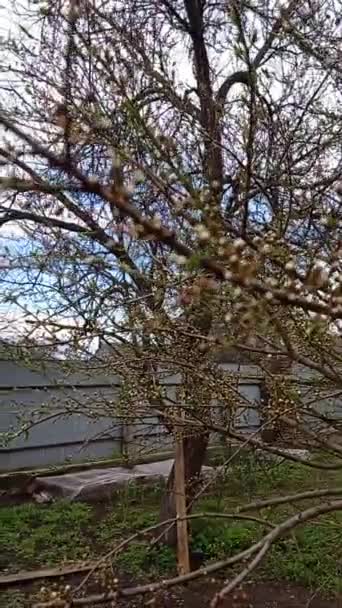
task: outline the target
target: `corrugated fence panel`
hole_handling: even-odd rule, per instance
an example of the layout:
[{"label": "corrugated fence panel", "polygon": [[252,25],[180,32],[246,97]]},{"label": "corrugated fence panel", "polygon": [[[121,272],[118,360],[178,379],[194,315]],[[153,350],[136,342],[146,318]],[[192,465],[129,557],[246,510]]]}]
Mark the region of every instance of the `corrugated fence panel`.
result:
[{"label": "corrugated fence panel", "polygon": [[[27,436],[22,435],[11,441],[7,447],[0,449],[0,470],[4,470],[60,464],[68,460],[80,461],[89,458],[105,458],[121,452],[124,435],[127,439],[127,429],[123,429],[123,422],[116,417],[115,404],[119,388],[106,386],[100,387],[89,386],[80,388],[60,387],[41,389],[26,388],[7,390],[0,390],[0,433],[21,429],[24,421],[19,419],[24,415],[25,420],[34,419],[33,412],[42,407],[46,408],[49,419],[29,428]],[[171,438],[157,416],[150,415],[139,418],[129,425],[129,438],[134,453],[169,448],[173,444]],[[237,409],[235,426],[241,430],[254,429],[258,424],[258,415],[256,411],[247,407]],[[241,384],[239,390],[253,406],[259,399],[259,385],[250,383],[245,385]],[[167,383],[170,396],[175,397],[176,387]]]},{"label": "corrugated fence panel", "polygon": [[253,432],[259,428],[260,424],[260,416],[258,410],[258,404],[260,401],[260,384],[244,384],[240,383],[238,389],[240,393],[247,401],[246,406],[239,407],[236,412],[234,426],[240,430],[248,430]]},{"label": "corrugated fence panel", "polygon": [[[35,409],[47,406],[48,415],[61,414],[29,429],[28,436],[20,436],[5,447],[0,447],[0,470],[60,464],[67,460],[80,461],[90,458],[106,458],[121,453],[124,439],[134,444],[134,450],[143,452],[170,447],[172,440],[157,416],[141,414],[137,419],[124,423],[117,411],[119,389],[119,380],[117,376],[103,374],[100,369],[89,369],[70,374],[66,367],[57,362],[50,362],[40,370],[27,367],[22,363],[0,360],[0,446],[2,433],[19,429],[19,418],[24,413],[29,420]],[[260,425],[259,413],[261,372],[257,367],[234,364],[225,364],[219,367],[238,377],[238,391],[246,400],[246,405],[239,405],[234,411],[234,427],[242,431],[256,431]],[[342,419],[342,396],[325,395],[315,403],[316,410]],[[162,381],[170,397],[177,402],[177,387],[181,380],[180,375],[164,372]],[[306,380],[313,376],[297,366],[296,371],[299,385],[303,380],[303,398],[309,400],[314,398],[311,389],[304,386]],[[224,405],[217,408],[220,424],[229,410],[229,403],[226,411]]]},{"label": "corrugated fence panel", "polygon": [[17,470],[27,468],[38,468],[62,464],[69,462],[83,462],[87,460],[104,459],[116,457],[120,454],[121,443],[117,440],[102,439],[85,444],[83,440],[80,444],[76,443],[65,445],[48,446],[6,451],[0,450],[0,471],[4,471]]},{"label": "corrugated fence panel", "polygon": [[96,367],[80,368],[76,372],[59,362],[47,362],[46,364],[34,365],[29,366],[15,361],[0,360],[0,388],[41,387],[55,385],[63,386],[68,385],[87,385],[91,386],[98,385],[109,385],[118,386],[120,383],[119,377],[114,374],[106,374]]},{"label": "corrugated fence panel", "polygon": [[[119,387],[95,387],[89,386],[80,388],[63,387],[57,388],[49,388],[45,390],[28,388],[24,389],[0,390],[0,433],[6,433],[28,427],[28,434],[22,434],[0,449],[0,469],[4,470],[32,466],[41,466],[60,463],[68,459],[78,459],[110,457],[120,453],[122,440],[122,423],[117,419],[115,408]],[[48,419],[38,424],[33,423],[39,418],[33,413],[40,408],[46,408]]]}]

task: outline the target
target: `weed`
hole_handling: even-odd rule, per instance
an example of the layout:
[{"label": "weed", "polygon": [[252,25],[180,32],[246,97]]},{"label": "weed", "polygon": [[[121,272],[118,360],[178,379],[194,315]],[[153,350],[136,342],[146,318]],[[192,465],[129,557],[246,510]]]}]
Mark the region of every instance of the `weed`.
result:
[{"label": "weed", "polygon": [[138,575],[147,570],[147,563],[148,549],[146,543],[132,543],[121,553],[119,555],[117,559],[117,564],[122,568],[124,572],[134,575]]},{"label": "weed", "polygon": [[0,608],[23,608],[28,605],[27,599],[26,599],[24,594],[16,590],[10,590],[12,591],[2,592],[0,596]]},{"label": "weed", "polygon": [[153,556],[155,568],[161,573],[168,572],[176,568],[176,557],[174,551],[170,548],[166,546],[162,546],[155,550],[154,557]]},{"label": "weed", "polygon": [[152,547],[148,542],[144,542],[140,543],[133,543],[123,552],[118,556],[117,563],[125,572],[137,576],[144,574],[164,574],[175,569],[176,565],[176,559],[175,554],[170,548],[165,546],[157,547]]},{"label": "weed", "polygon": [[[100,507],[62,501],[48,506],[29,504],[16,507],[0,508],[0,569],[32,568],[82,558],[86,556],[93,558],[106,552],[133,532],[143,529],[157,522],[160,498],[162,488],[159,483],[154,486],[129,485],[115,494],[112,502]],[[299,529],[291,536],[276,543],[255,576],[298,582],[308,586],[333,591],[341,591],[342,583],[342,513],[322,518]],[[195,511],[221,511],[232,512],[236,506],[252,497],[277,495],[309,488],[342,485],[341,471],[331,473],[310,470],[293,463],[257,459],[250,453],[247,460],[241,457],[227,472],[222,482],[208,495],[202,497],[195,506]],[[242,550],[258,539],[263,532],[259,524],[250,522],[214,520],[210,518],[192,521],[192,549],[203,553],[206,561],[220,559]],[[175,570],[176,562],[174,552],[167,547],[152,547],[147,539],[143,538],[128,546],[117,558],[118,567],[134,576],[169,574]],[[276,524],[293,513],[293,506],[284,505],[276,509],[264,509],[261,515]],[[24,606],[23,596],[10,593],[5,604],[0,602],[0,607],[17,608]]]},{"label": "weed", "polygon": [[252,524],[242,525],[233,523],[224,525],[210,520],[210,522],[202,521],[201,525],[197,520],[193,526],[192,543],[193,550],[202,552],[207,560],[212,559],[220,559],[247,548],[255,538],[256,534],[256,528]]},{"label": "weed", "polygon": [[33,504],[27,504],[16,507],[9,507],[0,509],[0,568],[14,568],[21,566],[44,564],[48,565],[56,563],[66,558],[73,559],[81,557],[86,549],[86,539],[83,535],[83,528],[89,523],[91,516],[91,507],[80,503],[67,503],[62,501],[49,506],[41,506]]},{"label": "weed", "polygon": [[103,520],[95,532],[95,536],[98,541],[103,542],[113,541],[113,539],[126,535],[138,530],[146,528],[155,523],[156,519],[156,514],[155,510],[147,511],[144,509],[130,508],[128,507],[124,510],[118,510],[113,509]]},{"label": "weed", "polygon": [[318,586],[327,591],[342,592],[342,546],[340,541],[341,535],[342,514],[333,518],[324,518],[313,524],[308,524],[296,531],[290,539],[278,542],[272,549],[264,569],[267,570],[267,575],[280,579],[285,579],[300,583],[313,588]]}]

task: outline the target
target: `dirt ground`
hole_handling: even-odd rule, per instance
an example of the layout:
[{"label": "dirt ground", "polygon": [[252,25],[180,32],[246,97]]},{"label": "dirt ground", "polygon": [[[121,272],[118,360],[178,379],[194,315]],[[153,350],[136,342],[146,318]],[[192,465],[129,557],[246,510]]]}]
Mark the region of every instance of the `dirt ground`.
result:
[{"label": "dirt ground", "polygon": [[[260,577],[251,584],[246,584],[242,590],[231,595],[221,604],[220,608],[342,608],[342,595],[337,598],[330,598],[321,593],[319,589],[311,591],[299,585],[282,582],[267,582],[264,577],[271,577],[273,573],[262,572]],[[209,608],[212,597],[223,585],[217,578],[217,582],[202,580],[181,588],[172,588],[153,598],[149,596],[120,601],[117,608]],[[42,585],[49,587],[52,582],[43,581],[33,585],[24,585],[9,589],[0,589],[0,608],[33,608],[32,597]],[[0,493],[0,506],[13,506],[33,501],[31,497],[8,492]],[[93,518],[96,523],[103,522],[113,506],[101,502],[93,506],[94,511]],[[147,498],[141,511],[136,508],[141,497],[138,495],[132,499],[132,510],[136,517],[149,513],[150,505]],[[78,586],[83,576],[66,577],[63,583]],[[122,587],[130,587],[136,585],[138,581],[119,576]],[[328,572],[337,562],[339,544],[332,556],[332,561],[327,563]],[[95,581],[87,591],[91,594],[103,593]],[[288,472],[286,478],[287,482],[286,491],[294,491],[299,483],[296,477],[293,482],[294,487],[288,488]],[[107,527],[106,532],[113,532],[112,527]],[[318,543],[318,555],[323,547]],[[319,559],[319,574],[323,564]],[[102,608],[112,608],[108,604]],[[132,519],[134,525],[138,525],[136,521]],[[103,544],[99,547],[103,553]],[[21,597],[15,598],[16,592]],[[51,542],[51,534],[47,541]],[[304,479],[300,477],[300,484]],[[98,537],[94,544],[99,542]],[[314,483],[319,483],[315,478]],[[322,535],[318,539],[324,539]],[[144,579],[138,582],[144,583]],[[334,480],[336,486],[338,482]]]},{"label": "dirt ground", "polygon": [[[221,603],[219,608],[342,608],[342,595],[338,597],[331,597],[323,596],[318,590],[311,591],[299,585],[264,581],[247,583],[240,589],[234,592]],[[216,592],[222,588],[223,582],[205,580],[180,587],[176,587],[161,591],[153,596],[138,596],[131,599],[121,599],[115,604],[116,608],[209,608],[212,599]],[[5,590],[0,590],[0,608],[31,608],[36,602],[38,589],[41,585],[36,584],[32,586],[30,584],[8,589],[8,595]],[[95,583],[87,588],[85,595],[101,594],[104,590]],[[63,580],[76,585],[82,580],[81,575],[69,577]],[[98,604],[94,605],[89,603],[88,608],[112,608],[113,603]],[[21,598],[13,603],[11,593],[22,592]],[[132,580],[124,582],[125,588],[135,586]],[[45,581],[46,587],[49,587],[49,582]]]},{"label": "dirt ground", "polygon": [[[324,598],[317,592],[311,592],[299,586],[283,584],[265,583],[247,585],[240,591],[234,593],[221,604],[220,608],[342,608],[342,598],[332,599]],[[164,592],[149,603],[149,599],[137,599],[121,603],[119,608],[136,608],[144,606],[151,606],[151,608],[209,608],[211,600],[214,594],[220,587],[212,583],[203,582],[180,589]]]},{"label": "dirt ground", "polygon": [[[342,598],[334,600],[325,599],[300,587],[289,585],[280,585],[269,583],[259,583],[255,585],[246,585],[242,592],[237,592],[223,603],[221,608],[342,608]],[[209,606],[212,597],[215,591],[215,588],[208,589],[208,585],[203,585],[198,591],[194,588],[192,596],[184,597],[184,608],[199,608],[199,606]]]}]

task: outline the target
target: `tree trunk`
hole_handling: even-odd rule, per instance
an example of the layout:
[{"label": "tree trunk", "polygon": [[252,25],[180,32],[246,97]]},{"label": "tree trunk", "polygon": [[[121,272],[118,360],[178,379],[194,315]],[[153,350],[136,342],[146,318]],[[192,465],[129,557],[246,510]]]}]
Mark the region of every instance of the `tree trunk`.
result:
[{"label": "tree trunk", "polygon": [[[195,494],[198,487],[202,466],[204,462],[209,439],[209,433],[204,433],[196,436],[185,437],[183,441],[184,447],[185,479],[187,507],[188,513],[191,512],[191,502]],[[176,510],[174,488],[174,465],[173,465],[168,479],[166,489],[162,499],[160,514],[160,521],[164,521],[176,517]],[[177,529],[175,524],[171,528],[169,524],[163,529],[158,529],[157,534],[160,539],[160,541],[171,546],[176,546],[177,542]]]}]

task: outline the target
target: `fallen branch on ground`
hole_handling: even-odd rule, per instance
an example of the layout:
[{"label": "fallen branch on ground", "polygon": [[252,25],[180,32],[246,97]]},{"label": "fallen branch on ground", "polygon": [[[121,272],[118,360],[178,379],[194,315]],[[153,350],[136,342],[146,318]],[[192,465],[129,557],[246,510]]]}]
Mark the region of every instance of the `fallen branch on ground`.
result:
[{"label": "fallen branch on ground", "polygon": [[256,510],[267,507],[272,506],[276,506],[282,504],[287,504],[295,502],[312,498],[318,498],[330,496],[338,496],[342,494],[342,486],[334,489],[331,488],[322,490],[312,490],[294,494],[290,495],[283,496],[262,500],[258,500],[242,506],[241,507],[237,507],[236,512],[241,513],[252,510]]},{"label": "fallen branch on ground", "polygon": [[246,577],[257,567],[271,547],[275,540],[290,530],[303,523],[320,515],[336,510],[342,510],[342,500],[338,500],[329,502],[313,507],[311,507],[304,511],[300,512],[286,520],[277,526],[270,532],[258,543],[254,546],[255,550],[259,550],[255,558],[246,566],[244,570],[240,573],[218,593],[214,597],[209,608],[217,608],[222,600],[232,591],[245,580]]},{"label": "fallen branch on ground", "polygon": [[[151,593],[177,585],[186,583],[221,570],[240,561],[248,559],[257,552],[256,557],[231,582],[215,595],[212,601],[211,608],[216,608],[219,602],[238,585],[256,568],[276,540],[290,530],[309,520],[333,511],[342,510],[342,500],[338,500],[324,503],[315,507],[311,507],[294,515],[275,527],[259,541],[236,555],[186,574],[154,583],[150,583],[103,594],[68,600],[68,606],[82,606],[99,604],[114,600],[119,596],[124,598]],[[33,608],[65,608],[65,600],[58,599],[36,604]],[[206,517],[210,514],[194,514]],[[194,518],[194,516],[188,516],[187,519]],[[219,515],[223,517],[228,517],[224,514]]]},{"label": "fallen branch on ground", "polygon": [[[98,560],[78,587],[77,587],[76,592],[80,590],[86,583],[94,572],[106,561],[123,550],[126,546],[135,540],[150,533],[155,531],[159,528],[169,524],[172,525],[176,522],[177,518],[173,518],[156,524],[155,524],[133,534],[118,545],[112,549]],[[181,519],[192,520],[201,518],[234,519],[252,521],[273,529],[274,525],[264,519],[236,514],[230,514],[209,512],[205,513],[190,514],[183,518],[178,518]]]},{"label": "fallen branch on ground", "polygon": [[[30,582],[35,580],[61,577],[84,572],[88,572],[87,576],[81,584],[76,590],[77,591],[82,587],[96,569],[100,567],[107,560],[120,552],[129,544],[135,540],[144,536],[164,525],[176,521],[176,517],[153,525],[135,533],[115,547],[109,552],[98,560],[94,562],[84,562],[51,568],[45,568],[34,571],[30,571],[0,576],[0,587],[6,587],[23,582]],[[209,512],[207,513],[199,513],[188,515],[185,519],[199,519],[203,518],[232,519],[245,520],[254,522],[270,528],[275,527],[271,523],[257,517],[235,514],[215,513]]]},{"label": "fallen branch on ground", "polygon": [[2,575],[0,577],[0,587],[8,587],[12,585],[16,585],[19,583],[32,582],[33,580],[55,578],[84,572],[91,570],[93,566],[93,563],[85,562],[80,562],[82,563],[71,564],[63,566],[59,566],[54,568],[44,568],[34,571],[19,572],[14,574]]}]

